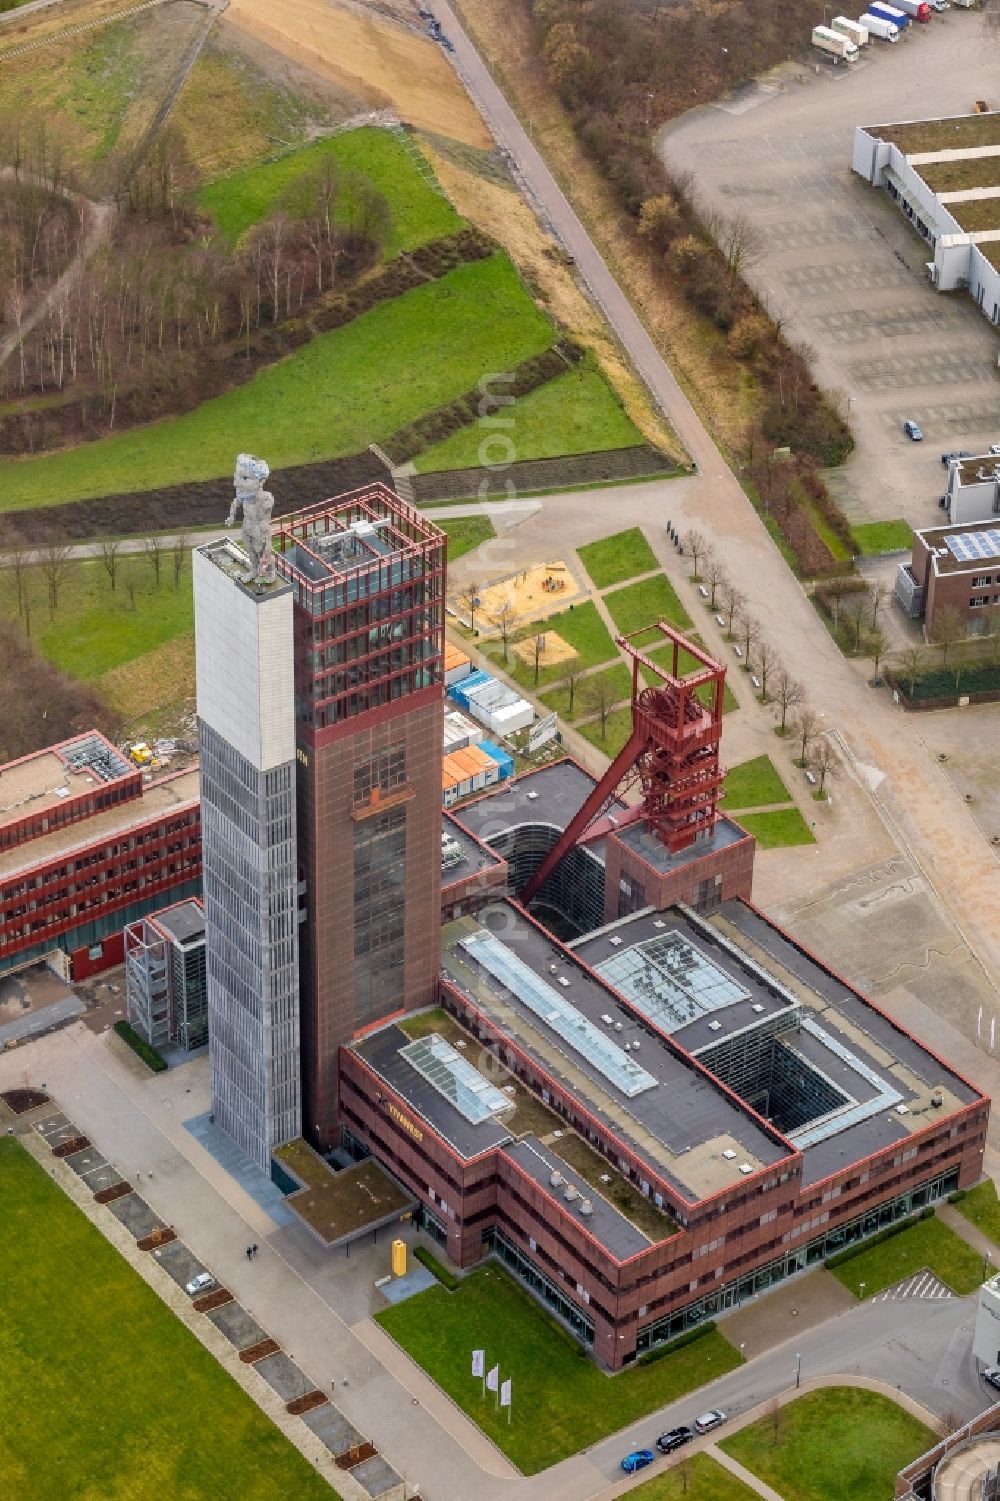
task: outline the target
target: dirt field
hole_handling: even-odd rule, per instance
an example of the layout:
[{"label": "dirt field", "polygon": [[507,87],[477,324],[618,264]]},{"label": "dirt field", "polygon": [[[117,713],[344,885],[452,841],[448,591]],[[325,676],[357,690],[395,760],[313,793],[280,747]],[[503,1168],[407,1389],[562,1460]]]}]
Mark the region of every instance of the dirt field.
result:
[{"label": "dirt field", "polygon": [[[509,601],[513,606],[519,623],[544,618],[585,596],[564,561],[554,561],[530,567],[525,571],[480,587],[478,611],[488,625],[488,617]],[[544,588],[547,579],[557,586],[549,589]],[[561,659],[553,656],[552,661]]]},{"label": "dirt field", "polygon": [[342,89],[363,98],[374,108],[394,108],[403,120],[475,146],[490,147],[492,140],[439,45],[401,25],[323,0],[232,0],[227,12],[228,22]]},{"label": "dirt field", "polygon": [[[545,647],[539,656],[539,667],[544,668],[559,664],[574,658],[577,654],[574,648],[557,633],[550,630],[544,634]],[[514,650],[517,657],[528,666],[534,667],[535,661],[534,637],[515,645]]]}]

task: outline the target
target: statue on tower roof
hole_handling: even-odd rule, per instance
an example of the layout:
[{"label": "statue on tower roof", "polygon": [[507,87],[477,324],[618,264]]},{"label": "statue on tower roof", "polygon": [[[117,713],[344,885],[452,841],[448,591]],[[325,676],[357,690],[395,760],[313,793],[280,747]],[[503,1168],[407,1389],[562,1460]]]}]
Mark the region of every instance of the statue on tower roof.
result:
[{"label": "statue on tower roof", "polygon": [[249,571],[244,577],[244,583],[272,583],[275,578],[275,562],[271,540],[271,522],[274,497],[264,486],[270,472],[268,464],[262,459],[247,453],[237,455],[234,476],[235,493],[226,524],[234,527],[238,511],[242,509],[241,543],[249,561]]}]

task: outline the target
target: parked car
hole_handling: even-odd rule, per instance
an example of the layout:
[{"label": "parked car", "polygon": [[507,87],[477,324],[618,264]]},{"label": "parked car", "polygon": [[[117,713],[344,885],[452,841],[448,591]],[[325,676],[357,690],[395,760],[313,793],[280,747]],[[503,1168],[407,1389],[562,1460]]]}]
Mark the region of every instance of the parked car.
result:
[{"label": "parked car", "polygon": [[656,1441],[657,1447],[664,1454],[672,1452],[693,1439],[695,1435],[692,1429],[687,1426],[681,1426],[661,1434]]},{"label": "parked car", "polygon": [[903,428],[905,435],[913,441],[922,441],[923,437],[922,430],[916,422],[908,419],[904,421]]},{"label": "parked car", "polygon": [[956,451],[941,454],[941,464],[947,467],[952,461],[960,461],[974,456],[968,451]]},{"label": "parked car", "polygon": [[1000,1392],[1000,1367],[996,1366],[985,1367],[981,1374],[984,1380]]},{"label": "parked car", "polygon": [[189,1296],[196,1297],[215,1286],[215,1278],[207,1271],[199,1274],[186,1285],[185,1290]]},{"label": "parked car", "polygon": [[697,1417],[694,1422],[694,1428],[699,1434],[708,1432],[724,1423],[726,1419],[726,1413],[716,1408],[705,1412]]},{"label": "parked car", "polygon": [[988,453],[992,456],[1000,456],[1000,444],[991,444],[988,449]]},{"label": "parked car", "polygon": [[628,1474],[634,1474],[643,1469],[655,1461],[655,1455],[651,1449],[641,1449],[626,1455],[620,1462],[621,1469]]}]

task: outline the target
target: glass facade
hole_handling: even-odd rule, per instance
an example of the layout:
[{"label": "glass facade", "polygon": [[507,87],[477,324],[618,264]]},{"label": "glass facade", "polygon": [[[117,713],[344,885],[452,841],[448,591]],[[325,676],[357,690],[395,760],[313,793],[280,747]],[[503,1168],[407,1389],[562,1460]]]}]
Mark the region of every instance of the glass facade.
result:
[{"label": "glass facade", "polygon": [[584,1344],[591,1345],[594,1341],[594,1325],[534,1263],[497,1228],[488,1231],[483,1240],[484,1250],[496,1256],[520,1282]]},{"label": "glass facade", "polygon": [[406,911],[405,897],[406,809],[402,806],[369,817],[357,825],[354,836],[354,935],[356,1026],[363,1026],[397,1009],[403,1003]]}]

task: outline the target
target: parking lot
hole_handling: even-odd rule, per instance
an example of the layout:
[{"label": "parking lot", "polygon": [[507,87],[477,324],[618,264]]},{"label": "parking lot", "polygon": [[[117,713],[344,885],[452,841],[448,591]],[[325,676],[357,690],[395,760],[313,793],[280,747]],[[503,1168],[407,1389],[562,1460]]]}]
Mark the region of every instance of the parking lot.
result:
[{"label": "parking lot", "polygon": [[[855,67],[788,68],[740,97],[692,112],[662,132],[660,145],[668,165],[691,171],[705,206],[731,214],[741,211],[763,233],[764,252],[748,274],[793,339],[810,345],[822,386],[840,393],[857,438],[857,450],[846,466],[830,475],[831,487],[852,521],[904,516],[915,526],[935,523],[945,477],[939,455],[950,448],[979,452],[1000,439],[1000,381],[997,334],[964,293],[937,294],[924,269],[930,250],[883,193],[869,187],[849,170],[854,126],[970,112],[977,98],[999,106],[996,42],[988,40],[977,12],[951,9],[922,27],[912,26],[896,46],[873,42]],[[902,431],[908,417],[924,430],[924,443],[911,443]]]}]

